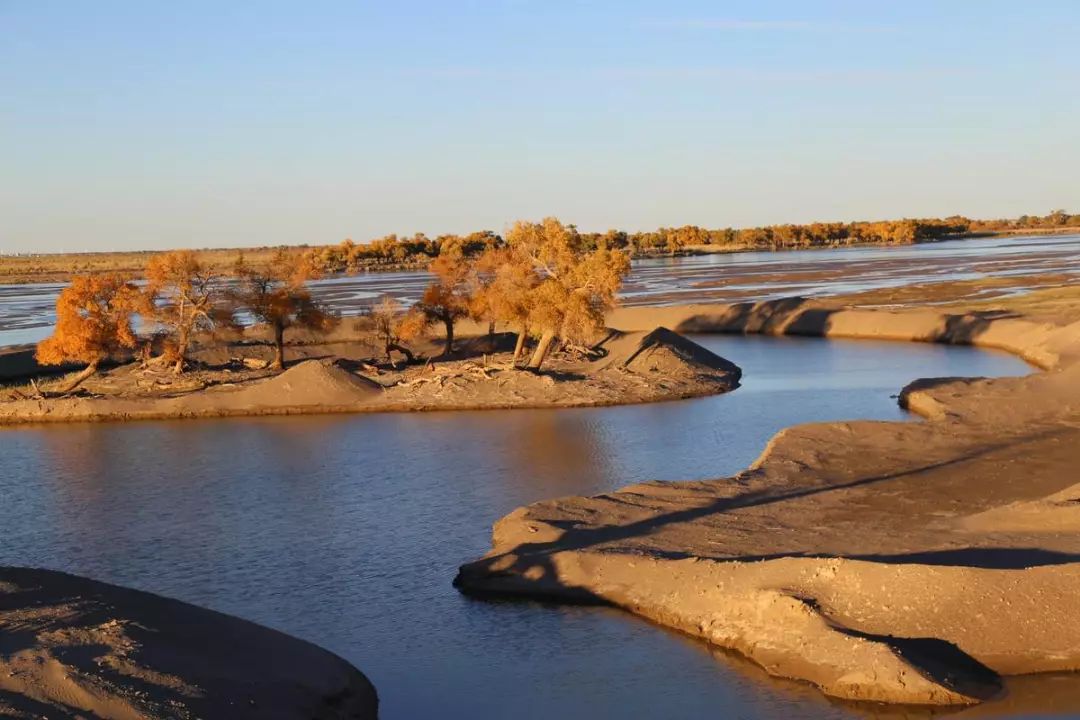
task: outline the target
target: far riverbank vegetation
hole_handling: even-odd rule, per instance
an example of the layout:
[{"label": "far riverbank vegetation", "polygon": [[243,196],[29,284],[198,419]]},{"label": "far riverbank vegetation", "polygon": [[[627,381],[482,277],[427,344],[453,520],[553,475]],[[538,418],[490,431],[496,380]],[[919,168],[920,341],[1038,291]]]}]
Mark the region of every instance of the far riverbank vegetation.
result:
[{"label": "far riverbank vegetation", "polygon": [[[638,233],[612,229],[605,232],[577,232],[583,247],[625,251],[632,258],[743,251],[772,251],[871,245],[903,245],[962,237],[1028,233],[1080,232],[1080,215],[1057,209],[1044,216],[1026,215],[1013,219],[975,220],[956,215],[945,218],[787,224],[735,229],[707,229],[693,224]],[[419,232],[410,236],[392,234],[363,243],[348,239],[334,245],[318,246],[301,245],[288,247],[288,252],[306,256],[313,269],[323,275],[355,274],[369,271],[423,269],[445,253],[473,258],[506,245],[506,238],[487,230],[463,234],[447,234],[431,237]],[[75,274],[120,273],[136,276],[144,272],[150,259],[161,251],[132,252],[0,255],[0,283],[66,282]],[[215,272],[228,272],[242,253],[249,261],[270,262],[279,249],[265,247],[248,249],[207,249],[194,251],[203,266]]]}]

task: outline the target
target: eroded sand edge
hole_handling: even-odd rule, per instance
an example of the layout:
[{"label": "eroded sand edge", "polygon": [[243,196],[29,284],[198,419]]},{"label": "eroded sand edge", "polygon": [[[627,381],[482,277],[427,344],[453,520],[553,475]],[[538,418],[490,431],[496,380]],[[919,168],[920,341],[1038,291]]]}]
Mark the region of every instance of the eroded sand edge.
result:
[{"label": "eroded sand edge", "polygon": [[835,698],[947,706],[980,702],[1000,694],[1000,675],[1080,669],[1080,626],[1075,599],[1080,591],[1080,354],[1080,328],[1074,305],[1066,312],[851,309],[794,299],[750,305],[637,308],[618,311],[611,323],[626,328],[664,324],[680,332],[741,332],[962,343],[1006,349],[1046,370],[1020,379],[920,379],[904,389],[900,403],[928,419],[918,423],[842,422],[796,426],[778,433],[751,468],[733,477],[704,482],[644,483],[601,496],[559,498],[518,509],[495,524],[491,553],[462,567],[456,583],[465,591],[522,594],[608,603],[746,655],[774,675],[808,681]]}]

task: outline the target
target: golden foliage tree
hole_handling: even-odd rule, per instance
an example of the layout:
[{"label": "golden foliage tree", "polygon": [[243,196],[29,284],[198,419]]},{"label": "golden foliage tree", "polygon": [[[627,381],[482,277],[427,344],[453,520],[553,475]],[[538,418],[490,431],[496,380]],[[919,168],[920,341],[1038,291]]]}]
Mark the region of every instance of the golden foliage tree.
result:
[{"label": "golden foliage tree", "polygon": [[146,309],[145,297],[136,286],[117,274],[75,276],[68,287],[61,292],[56,303],[57,322],[52,336],[38,344],[35,357],[43,365],[58,365],[71,362],[86,363],[87,367],[59,391],[69,392],[97,372],[101,362],[122,351],[135,348],[138,338],[131,324],[135,316]]},{"label": "golden foliage tree", "polygon": [[441,253],[429,266],[429,271],[435,276],[433,281],[427,286],[417,308],[428,322],[438,322],[443,324],[445,333],[444,356],[449,356],[453,351],[455,322],[469,314],[472,289],[470,280],[475,273],[475,268],[462,251],[458,250]]},{"label": "golden foliage tree", "polygon": [[235,296],[238,305],[269,326],[273,334],[275,357],[271,367],[281,369],[284,365],[284,334],[287,329],[297,327],[326,332],[336,321],[336,317],[313,298],[306,284],[320,275],[311,254],[301,254],[280,248],[267,262],[256,265],[248,264],[241,255],[235,267],[238,284]]},{"label": "golden foliage tree", "polygon": [[517,222],[506,238],[516,263],[530,266],[537,278],[524,300],[526,320],[531,332],[538,335],[538,342],[527,367],[539,371],[555,339],[585,341],[602,326],[606,312],[613,306],[616,294],[630,267],[629,255],[602,245],[592,250],[573,225],[565,225],[553,217],[539,223]]},{"label": "golden foliage tree", "polygon": [[485,252],[475,261],[476,275],[473,292],[470,298],[470,312],[475,319],[489,322],[489,333],[492,324],[499,322],[507,324],[518,333],[512,362],[516,365],[522,354],[528,333],[529,298],[531,290],[541,281],[531,261],[525,256],[506,247],[495,247]]},{"label": "golden foliage tree", "polygon": [[489,339],[493,336],[498,319],[491,304],[492,298],[491,289],[496,280],[499,269],[506,261],[505,248],[493,245],[470,261],[470,272],[468,278],[468,315],[477,322],[487,322]]},{"label": "golden foliage tree", "polygon": [[370,313],[376,337],[382,342],[384,354],[387,361],[391,361],[391,351],[397,351],[404,355],[408,363],[415,362],[415,355],[405,343],[422,335],[428,322],[421,312],[415,309],[406,311],[398,300],[390,296],[386,296],[377,304],[371,308]]},{"label": "golden foliage tree", "polygon": [[165,358],[174,363],[174,372],[183,372],[192,335],[198,330],[211,331],[224,324],[232,324],[233,312],[223,304],[226,299],[225,277],[204,265],[193,251],[175,251],[153,256],[146,268],[147,290],[155,319],[167,332],[170,338]]}]

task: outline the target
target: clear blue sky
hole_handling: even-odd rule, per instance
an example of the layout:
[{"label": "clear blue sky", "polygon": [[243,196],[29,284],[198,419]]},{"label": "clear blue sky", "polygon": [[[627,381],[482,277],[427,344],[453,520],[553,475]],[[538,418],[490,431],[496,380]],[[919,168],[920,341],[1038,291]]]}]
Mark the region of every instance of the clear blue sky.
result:
[{"label": "clear blue sky", "polygon": [[1080,3],[1073,0],[691,2],[620,0],[257,1],[0,0],[0,251],[114,249],[334,242],[390,233],[502,230],[511,220],[556,215],[585,229],[642,229],[690,223],[713,227],[821,220],[945,215],[1000,216],[1080,208]]}]

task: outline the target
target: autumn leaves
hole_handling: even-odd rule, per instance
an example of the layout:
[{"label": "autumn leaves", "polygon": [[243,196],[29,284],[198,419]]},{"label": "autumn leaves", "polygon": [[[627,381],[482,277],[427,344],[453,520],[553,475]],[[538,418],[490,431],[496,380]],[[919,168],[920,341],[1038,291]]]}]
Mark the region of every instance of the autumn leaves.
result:
[{"label": "autumn leaves", "polygon": [[[57,300],[57,322],[53,335],[38,345],[37,358],[43,364],[86,363],[86,370],[73,379],[68,391],[97,371],[102,361],[142,347],[148,361],[169,364],[177,374],[184,371],[194,336],[236,326],[243,315],[270,328],[275,349],[273,367],[283,367],[286,329],[300,327],[327,332],[337,316],[313,298],[307,283],[323,274],[323,259],[317,253],[282,249],[269,258],[253,264],[241,256],[229,273],[220,271],[189,250],[153,255],[145,270],[145,283],[139,285],[116,273],[75,277]],[[504,239],[496,235],[450,237],[439,244],[437,256],[428,267],[434,277],[419,302],[407,310],[388,298],[371,311],[375,331],[386,351],[397,350],[412,356],[406,344],[436,325],[443,331],[445,358],[453,354],[456,324],[466,316],[487,324],[492,333],[498,324],[519,333],[513,362],[522,360],[528,337],[537,341],[527,366],[538,371],[556,341],[583,342],[601,325],[630,266],[628,253],[581,234],[573,227],[550,217],[539,223],[517,222]],[[133,326],[137,317],[151,320],[152,336],[141,340]],[[151,361],[151,347],[159,353]]]},{"label": "autumn leaves", "polygon": [[97,276],[76,276],[60,295],[56,303],[57,321],[53,335],[40,343],[37,348],[36,357],[41,364],[56,365],[68,363],[85,363],[87,367],[62,387],[59,392],[69,392],[95,373],[103,360],[121,351],[136,348],[138,339],[132,326],[133,317],[145,308],[145,296],[138,288],[117,275],[110,274]]},{"label": "autumn leaves", "polygon": [[313,300],[305,284],[319,275],[309,257],[282,249],[265,262],[250,265],[241,256],[231,273],[221,273],[205,265],[193,251],[176,251],[153,256],[145,270],[146,282],[141,286],[116,273],[75,277],[57,300],[57,321],[53,334],[37,346],[36,359],[43,364],[86,363],[87,368],[61,390],[67,393],[96,372],[102,361],[141,346],[133,325],[137,315],[151,320],[155,332],[141,344],[147,355],[155,344],[161,352],[153,361],[170,364],[177,373],[183,372],[192,338],[198,332],[213,332],[236,324],[237,314],[245,312],[272,328],[276,347],[274,366],[283,365],[284,332],[287,327],[302,326],[326,330],[334,317]]},{"label": "autumn leaves", "polygon": [[594,247],[571,225],[565,225],[553,217],[538,223],[518,222],[508,231],[505,242],[486,247],[479,255],[470,257],[461,245],[443,247],[429,268],[434,277],[419,303],[393,326],[381,315],[377,326],[393,328],[395,346],[428,324],[441,324],[445,339],[444,356],[452,354],[457,320],[468,316],[492,329],[499,324],[513,329],[519,336],[513,359],[515,366],[520,361],[527,337],[536,338],[536,346],[526,366],[539,371],[555,341],[586,342],[602,323],[630,266],[628,253],[601,245]]}]

